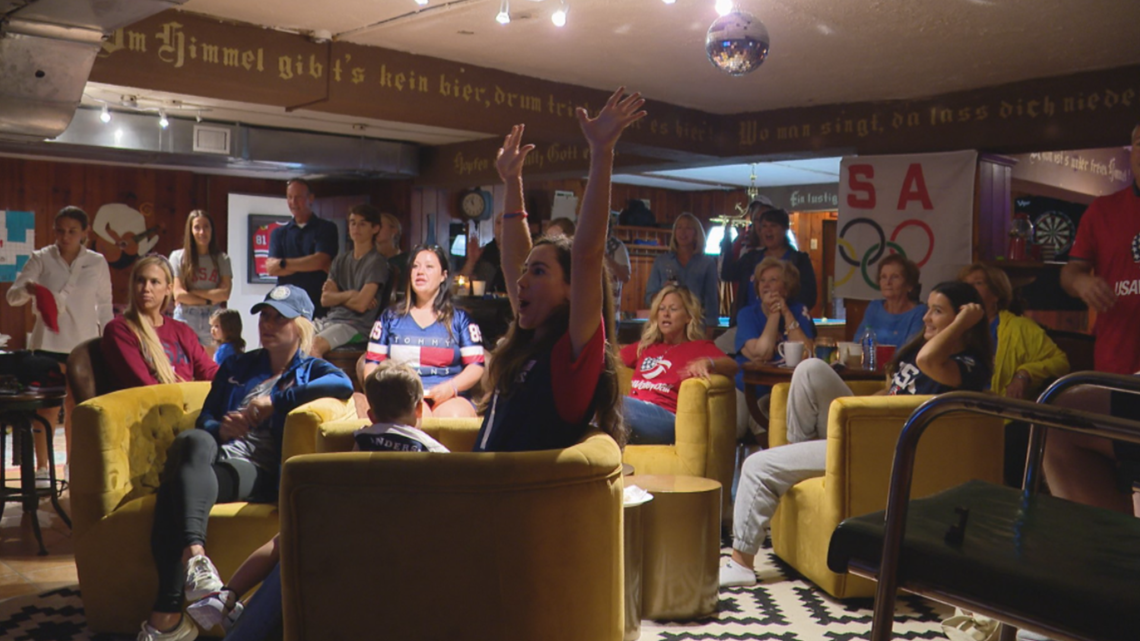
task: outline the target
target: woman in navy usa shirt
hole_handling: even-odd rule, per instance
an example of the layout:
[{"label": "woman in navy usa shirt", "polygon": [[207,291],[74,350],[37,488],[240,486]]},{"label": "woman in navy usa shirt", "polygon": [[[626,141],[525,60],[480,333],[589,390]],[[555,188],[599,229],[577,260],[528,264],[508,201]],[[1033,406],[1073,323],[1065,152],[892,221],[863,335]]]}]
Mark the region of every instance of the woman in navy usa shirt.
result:
[{"label": "woman in navy usa shirt", "polygon": [[625,432],[620,413],[616,355],[607,342],[607,326],[612,334],[614,314],[609,277],[603,266],[610,206],[610,184],[615,146],[624,129],[645,115],[639,93],[623,98],[624,87],[611,96],[596,118],[590,118],[584,108],[577,109],[577,118],[591,150],[589,175],[572,244],[566,237],[541,239],[532,249],[523,203],[522,166],[533,145],[521,145],[524,126],[516,125],[505,139],[495,164],[507,188],[503,229],[502,267],[515,316],[503,341],[492,356],[487,377],[492,394],[485,403],[483,424],[476,443],[475,451],[518,451],[565,448],[579,441],[593,419],[620,444],[624,444]]}]

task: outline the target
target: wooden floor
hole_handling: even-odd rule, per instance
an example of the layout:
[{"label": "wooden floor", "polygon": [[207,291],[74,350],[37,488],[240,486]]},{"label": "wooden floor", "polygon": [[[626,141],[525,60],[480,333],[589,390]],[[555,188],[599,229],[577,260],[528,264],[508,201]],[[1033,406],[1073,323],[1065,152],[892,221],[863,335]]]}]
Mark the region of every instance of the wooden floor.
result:
[{"label": "wooden floor", "polygon": [[[20,503],[5,503],[0,523],[0,600],[29,593],[37,593],[78,584],[70,531],[55,512],[49,499],[45,498],[40,503],[38,512],[45,545],[50,554],[40,557],[32,526],[32,513],[25,514]],[[6,468],[6,479],[10,486],[18,486],[18,473],[11,467]],[[62,431],[58,429],[54,447],[58,453],[64,450]],[[66,490],[61,500],[61,505],[70,516],[70,501]],[[63,465],[59,465],[56,470],[59,478],[63,477]],[[7,466],[9,462],[3,460],[0,464]]]}]

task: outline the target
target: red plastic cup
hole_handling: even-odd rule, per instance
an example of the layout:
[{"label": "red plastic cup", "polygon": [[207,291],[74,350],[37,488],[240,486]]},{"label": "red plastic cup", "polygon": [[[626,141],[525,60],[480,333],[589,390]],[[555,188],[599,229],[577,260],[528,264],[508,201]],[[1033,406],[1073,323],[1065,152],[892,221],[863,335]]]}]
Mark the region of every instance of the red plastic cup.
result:
[{"label": "red plastic cup", "polygon": [[879,370],[885,369],[893,358],[898,346],[892,345],[878,344],[876,347],[876,360]]}]

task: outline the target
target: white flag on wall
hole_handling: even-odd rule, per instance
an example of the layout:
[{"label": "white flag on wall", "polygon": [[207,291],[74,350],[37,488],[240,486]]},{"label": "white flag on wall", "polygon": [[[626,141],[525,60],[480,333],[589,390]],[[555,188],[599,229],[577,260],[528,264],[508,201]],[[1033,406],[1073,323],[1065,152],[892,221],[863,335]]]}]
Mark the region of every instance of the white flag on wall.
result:
[{"label": "white flag on wall", "polygon": [[919,264],[924,293],[936,283],[955,278],[959,269],[972,261],[974,190],[977,155],[975,151],[930,154],[852,157],[843,159],[841,164],[835,286],[837,297],[872,300],[880,297],[877,279],[877,263],[890,253],[901,253]]}]

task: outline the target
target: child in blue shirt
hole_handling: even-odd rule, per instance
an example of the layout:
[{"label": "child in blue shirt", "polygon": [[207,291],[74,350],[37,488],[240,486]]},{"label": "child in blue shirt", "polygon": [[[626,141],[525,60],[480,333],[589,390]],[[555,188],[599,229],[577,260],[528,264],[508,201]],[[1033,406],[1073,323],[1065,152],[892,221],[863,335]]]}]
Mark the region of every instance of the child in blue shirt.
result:
[{"label": "child in blue shirt", "polygon": [[231,356],[244,353],[245,342],[242,336],[243,325],[240,313],[235,309],[218,309],[209,317],[210,333],[216,347],[213,357],[214,361],[219,365],[223,363]]}]

